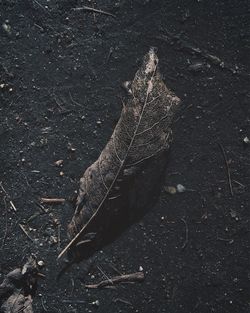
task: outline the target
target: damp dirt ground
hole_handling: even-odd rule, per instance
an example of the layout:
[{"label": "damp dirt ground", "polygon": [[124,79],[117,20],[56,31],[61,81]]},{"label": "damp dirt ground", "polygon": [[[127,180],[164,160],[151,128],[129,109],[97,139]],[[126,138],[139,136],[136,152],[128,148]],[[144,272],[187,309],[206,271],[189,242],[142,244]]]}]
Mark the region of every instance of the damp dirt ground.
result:
[{"label": "damp dirt ground", "polygon": [[[26,258],[32,253],[45,262],[43,272],[46,277],[40,281],[34,303],[34,312],[134,312],[203,313],[250,312],[250,270],[249,266],[250,242],[250,169],[250,93],[249,88],[250,42],[249,38],[250,8],[248,1],[212,1],[102,0],[98,1],[34,0],[1,0],[0,5],[0,177],[1,184],[0,197],[0,279],[10,270],[24,263]],[[119,116],[125,95],[120,84],[132,78],[149,46],[158,47],[159,65],[165,82],[183,102],[173,126],[174,140],[161,194],[158,202],[142,220],[129,228],[118,238],[88,260],[76,265],[57,282],[56,278],[61,265],[57,260],[57,255],[67,242],[66,228],[74,210],[71,200],[76,192],[81,174],[98,156],[110,136]],[[104,279],[103,273],[109,277],[122,273],[137,272],[140,268],[146,273],[143,283],[120,285],[113,289],[87,290],[83,285]],[[56,197],[68,199],[63,205],[40,205],[39,197]],[[85,5],[112,13],[115,17],[73,9]],[[164,187],[182,184],[186,189],[184,193],[169,194]],[[57,160],[63,160],[61,165],[54,165]],[[231,191],[228,178],[230,173]]]}]

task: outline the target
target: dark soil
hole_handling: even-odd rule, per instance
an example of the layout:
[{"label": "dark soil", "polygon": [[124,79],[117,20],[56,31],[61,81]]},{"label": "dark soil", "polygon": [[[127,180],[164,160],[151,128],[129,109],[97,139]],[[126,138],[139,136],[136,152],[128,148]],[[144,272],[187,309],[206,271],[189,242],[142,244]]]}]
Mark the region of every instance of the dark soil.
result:
[{"label": "dark soil", "polygon": [[[249,0],[206,1],[108,0],[93,1],[61,0],[2,0],[0,8],[1,35],[0,48],[0,165],[0,180],[6,193],[1,189],[0,200],[1,276],[23,263],[32,252],[45,262],[44,272],[46,279],[40,281],[34,303],[34,312],[166,312],[171,313],[250,312],[250,270],[249,266],[250,236],[249,188],[250,184],[250,147],[246,138],[250,138],[250,97],[249,84],[250,42],[249,38],[250,10]],[[157,46],[161,72],[167,85],[182,99],[182,107],[174,124],[174,140],[165,179],[165,186],[185,185],[187,191],[170,195],[163,189],[157,205],[138,223],[131,226],[120,237],[89,260],[76,265],[57,282],[56,277],[62,265],[57,262],[57,255],[67,242],[66,227],[75,209],[69,200],[63,205],[39,205],[39,197],[61,197],[71,200],[77,188],[80,175],[97,157],[111,134],[121,111],[121,98],[126,98],[120,83],[132,78],[149,46]],[[103,280],[103,271],[110,277],[117,275],[113,267],[125,274],[138,271],[141,265],[145,274],[145,282],[119,286],[115,289],[85,290],[84,284]],[[117,19],[108,16],[72,10],[83,5],[93,6],[116,15]],[[226,165],[221,148],[223,147],[231,175],[233,196],[230,191]],[[204,53],[210,53],[226,63],[224,67],[217,59],[204,58]],[[203,53],[193,53],[192,47],[199,47]],[[63,160],[62,167],[54,166],[56,160]],[[25,235],[19,225],[23,226],[30,238]]]}]

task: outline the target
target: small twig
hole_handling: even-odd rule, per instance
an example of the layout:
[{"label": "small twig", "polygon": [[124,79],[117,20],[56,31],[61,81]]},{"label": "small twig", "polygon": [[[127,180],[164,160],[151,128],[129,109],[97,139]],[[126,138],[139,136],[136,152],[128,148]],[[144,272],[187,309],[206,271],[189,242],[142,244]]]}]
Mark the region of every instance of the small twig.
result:
[{"label": "small twig", "polygon": [[21,224],[19,224],[19,226],[23,232],[27,237],[28,238],[33,242],[34,242],[33,238],[31,237],[25,229],[23,225]]},{"label": "small twig", "polygon": [[234,180],[233,180],[235,183],[244,188],[246,188],[246,186],[239,182],[240,181]]},{"label": "small twig", "polygon": [[114,51],[114,48],[112,47],[110,47],[108,55],[106,59],[106,63],[108,63]]},{"label": "small twig", "polygon": [[81,6],[83,7],[74,8],[71,10],[78,11],[86,11],[88,12],[97,13],[105,15],[110,16],[116,19],[116,16],[113,14],[109,12],[93,8],[86,6]]},{"label": "small twig", "polygon": [[96,80],[97,78],[97,76],[94,69],[91,64],[86,54],[85,57],[85,58],[92,73],[94,79]]},{"label": "small twig", "polygon": [[44,311],[48,312],[48,311],[44,303],[43,298],[41,298],[42,308],[43,306]]},{"label": "small twig", "polygon": [[34,203],[39,207],[43,214],[44,212],[44,214],[49,212],[48,211],[48,210],[43,207],[40,203],[36,202]]},{"label": "small twig", "polygon": [[7,237],[8,231],[8,212],[7,208],[6,197],[4,197],[3,202],[4,200],[5,208],[5,231],[4,236],[2,241],[2,245],[1,247],[3,248]]},{"label": "small twig", "polygon": [[213,65],[220,67],[222,69],[227,70],[233,74],[241,74],[237,66],[232,67],[232,66],[226,63],[215,55],[211,54],[205,50],[203,50],[189,43],[188,41],[181,39],[180,35],[178,34],[171,33],[170,31],[165,30],[165,35],[163,34],[156,37],[156,39],[163,41],[169,44],[170,40],[171,40],[177,43],[181,48],[186,50],[188,53],[197,55],[203,57],[205,60]]},{"label": "small twig", "polygon": [[123,275],[111,262],[109,265],[117,274],[122,275]]},{"label": "small twig", "polygon": [[41,30],[42,31],[44,31],[44,28],[39,25],[35,23],[34,22],[34,26],[35,26]]},{"label": "small twig", "polygon": [[74,279],[72,278],[71,277],[71,282],[72,288],[71,289],[70,296],[72,296],[74,291],[75,285]]},{"label": "small twig", "polygon": [[217,240],[231,243],[233,242],[233,239],[228,239],[220,237],[217,237]]},{"label": "small twig", "polygon": [[2,182],[0,182],[0,186],[2,190],[6,195],[8,197],[9,197],[4,187],[3,186]]},{"label": "small twig", "polygon": [[225,151],[222,145],[223,144],[218,143],[219,146],[223,155],[223,157],[225,162],[227,173],[228,180],[230,192],[232,196],[234,195],[233,190],[231,178],[231,175],[229,167],[229,163],[226,156]]},{"label": "small twig", "polygon": [[182,249],[183,249],[187,246],[188,240],[188,226],[186,220],[183,218],[181,218],[181,220],[185,225],[185,240],[181,248]]},{"label": "small twig", "polygon": [[47,13],[50,13],[45,7],[36,0],[33,0],[33,2],[34,2]]},{"label": "small twig", "polygon": [[2,190],[5,194],[8,199],[11,206],[14,211],[17,212],[17,209],[14,204],[12,200],[10,200],[10,196],[9,195],[3,186],[2,182],[0,182],[0,186]]},{"label": "small twig", "polygon": [[83,105],[82,105],[73,99],[71,92],[69,90],[69,95],[72,102],[77,105],[81,107],[83,107]]},{"label": "small twig", "polygon": [[83,240],[77,243],[76,246],[77,247],[88,244],[89,243],[93,240],[89,239],[85,239],[87,240]]},{"label": "small twig", "polygon": [[116,298],[112,300],[112,302],[117,303],[118,302],[128,305],[133,306],[133,304],[129,301],[119,298]]},{"label": "small twig", "polygon": [[84,300],[70,300],[66,299],[61,301],[64,303],[69,304],[75,303],[73,304],[84,304],[88,303]]},{"label": "small twig", "polygon": [[51,204],[63,204],[66,200],[63,198],[40,198],[40,202],[42,203]]},{"label": "small twig", "polygon": [[62,225],[58,224],[58,245],[57,249],[60,250],[61,244],[61,226]]},{"label": "small twig", "polygon": [[113,282],[112,281],[101,268],[102,267],[98,266],[97,267],[99,270],[103,275],[109,282],[112,286],[113,284]]},{"label": "small twig", "polygon": [[17,210],[13,202],[14,201],[10,201],[10,204],[12,208],[16,213],[17,211]]},{"label": "small twig", "polygon": [[104,287],[120,283],[126,282],[130,282],[143,281],[145,277],[143,272],[135,272],[137,273],[133,273],[124,275],[116,276],[107,280],[104,280],[96,284],[85,285],[85,288],[91,289],[95,289]]}]

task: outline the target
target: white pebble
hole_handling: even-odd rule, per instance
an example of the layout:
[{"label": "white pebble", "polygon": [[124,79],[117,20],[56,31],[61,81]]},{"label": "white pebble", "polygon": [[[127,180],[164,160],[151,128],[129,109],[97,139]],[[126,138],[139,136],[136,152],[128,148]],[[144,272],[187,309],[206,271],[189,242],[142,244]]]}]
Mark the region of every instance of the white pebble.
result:
[{"label": "white pebble", "polygon": [[176,186],[177,192],[182,193],[186,191],[186,188],[181,184],[179,184]]}]

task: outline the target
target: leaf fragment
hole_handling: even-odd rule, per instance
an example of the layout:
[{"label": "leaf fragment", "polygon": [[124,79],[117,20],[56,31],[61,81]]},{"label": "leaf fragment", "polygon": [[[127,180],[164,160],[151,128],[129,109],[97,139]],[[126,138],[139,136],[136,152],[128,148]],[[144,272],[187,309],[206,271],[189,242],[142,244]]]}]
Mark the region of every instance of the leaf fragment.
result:
[{"label": "leaf fragment", "polygon": [[68,228],[70,242],[60,254],[58,259],[67,251],[77,250],[77,243],[85,239],[85,234],[92,232],[101,233],[103,231],[110,232],[119,214],[127,218],[131,211],[136,211],[142,192],[150,194],[150,190],[140,190],[139,185],[143,185],[145,189],[149,188],[151,177],[147,177],[146,174],[161,170],[162,157],[169,148],[172,138],[172,132],[170,128],[175,113],[181,100],[166,87],[161,77],[158,67],[159,60],[153,47],[144,57],[142,65],[136,73],[130,87],[132,95],[129,96],[127,103],[122,109],[120,118],[110,139],[98,158],[85,172],[80,181],[80,185],[75,212]]}]

